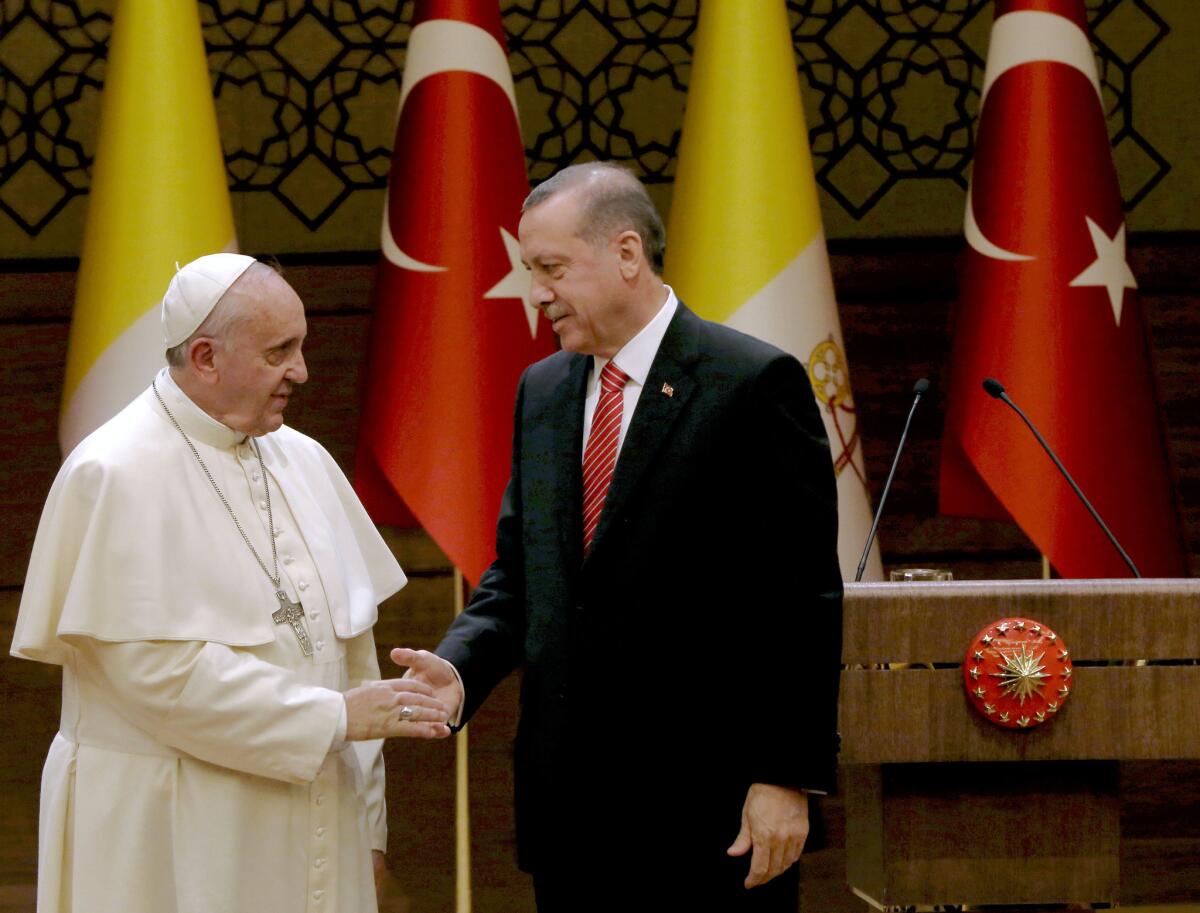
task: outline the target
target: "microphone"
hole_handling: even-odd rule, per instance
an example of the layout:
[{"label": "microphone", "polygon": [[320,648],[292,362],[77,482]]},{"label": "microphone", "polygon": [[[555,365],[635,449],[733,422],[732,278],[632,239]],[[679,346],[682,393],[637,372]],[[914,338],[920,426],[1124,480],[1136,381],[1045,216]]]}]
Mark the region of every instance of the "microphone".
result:
[{"label": "microphone", "polygon": [[1063,464],[1031,421],[1007,394],[1003,385],[994,378],[988,377],[983,382],[982,386],[989,396],[1004,402],[1015,411],[1025,423],[1089,512],[1135,577],[1140,579],[1141,575],[1134,563],[1071,476]]},{"label": "microphone", "polygon": [[876,511],[873,520],[855,576],[855,582],[860,582],[863,574],[871,545],[875,537],[879,520],[882,514],[884,506],[906,439],[914,413],[922,397],[930,388],[930,381],[926,378],[920,378],[914,385],[913,390],[914,398],[904,426],[900,440]]}]

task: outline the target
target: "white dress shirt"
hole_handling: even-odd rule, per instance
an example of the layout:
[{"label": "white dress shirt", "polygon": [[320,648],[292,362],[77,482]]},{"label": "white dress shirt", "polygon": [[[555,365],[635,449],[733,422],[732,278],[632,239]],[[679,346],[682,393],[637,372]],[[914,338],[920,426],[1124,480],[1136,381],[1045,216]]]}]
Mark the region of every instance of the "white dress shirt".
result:
[{"label": "white dress shirt", "polygon": [[666,286],[667,296],[665,303],[650,321],[610,359],[594,356],[592,370],[588,380],[584,407],[583,452],[585,452],[601,390],[599,382],[600,372],[611,359],[629,378],[623,389],[622,411],[617,453],[620,453],[639,398],[664,335],[677,309],[678,300],[671,286]]}]

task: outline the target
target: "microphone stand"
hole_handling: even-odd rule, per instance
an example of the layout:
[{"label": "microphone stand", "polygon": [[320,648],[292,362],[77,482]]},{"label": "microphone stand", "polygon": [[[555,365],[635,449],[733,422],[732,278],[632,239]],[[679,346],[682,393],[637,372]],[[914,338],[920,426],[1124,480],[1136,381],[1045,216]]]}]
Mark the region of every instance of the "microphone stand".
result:
[{"label": "microphone stand", "polygon": [[923,394],[928,391],[930,384],[926,378],[920,378],[914,386],[914,399],[906,420],[898,446],[873,520],[855,576],[855,582],[860,582],[866,565],[870,548],[875,537],[878,525],[906,439],[913,416]]},{"label": "microphone stand", "polygon": [[1031,421],[1007,394],[1003,386],[992,378],[987,378],[983,385],[988,394],[1003,401],[1013,409],[1024,422],[1074,491],[1125,563],[1135,578],[1141,578],[1141,574],[1132,560],[1071,476],[1063,464]]}]

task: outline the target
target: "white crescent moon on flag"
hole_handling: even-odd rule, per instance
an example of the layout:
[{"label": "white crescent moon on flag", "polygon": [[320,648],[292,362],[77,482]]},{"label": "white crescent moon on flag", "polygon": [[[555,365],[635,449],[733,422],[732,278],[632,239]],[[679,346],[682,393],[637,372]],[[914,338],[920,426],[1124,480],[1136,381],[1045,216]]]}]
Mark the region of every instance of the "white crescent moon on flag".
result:
[{"label": "white crescent moon on flag", "polygon": [[[980,118],[989,92],[997,80],[1005,73],[1017,67],[1034,62],[1057,62],[1078,70],[1089,80],[1097,94],[1098,100],[1103,107],[1103,98],[1091,45],[1085,32],[1065,16],[1037,11],[1017,11],[1000,16],[993,25],[980,101]],[[991,242],[983,233],[975,220],[971,190],[969,185],[965,208],[964,233],[969,245],[979,253],[990,258],[1008,261],[1029,261],[1035,257],[1006,250]]]},{"label": "white crescent moon on flag", "polygon": [[[425,78],[444,72],[465,72],[478,74],[491,80],[504,91],[513,107],[514,119],[517,115],[515,94],[508,60],[501,46],[491,34],[478,26],[455,20],[438,19],[424,22],[415,27],[409,35],[408,49],[396,119],[398,125],[406,101],[413,88]],[[421,262],[403,252],[395,242],[390,225],[390,194],[392,189],[390,181],[384,200],[381,233],[381,250],[385,258],[397,267],[422,272],[443,272],[446,267]]]}]

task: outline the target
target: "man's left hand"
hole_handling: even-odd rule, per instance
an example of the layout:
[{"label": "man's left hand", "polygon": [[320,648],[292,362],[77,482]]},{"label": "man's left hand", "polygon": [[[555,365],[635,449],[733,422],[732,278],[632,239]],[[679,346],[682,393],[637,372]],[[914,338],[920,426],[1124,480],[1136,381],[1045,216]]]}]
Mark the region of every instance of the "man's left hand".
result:
[{"label": "man's left hand", "polygon": [[731,856],[742,856],[752,849],[750,871],[744,883],[747,889],[763,884],[782,873],[799,859],[808,834],[809,826],[807,794],[803,791],[774,785],[757,783],[750,786],[743,808],[740,830],[735,841],[726,852]]}]

